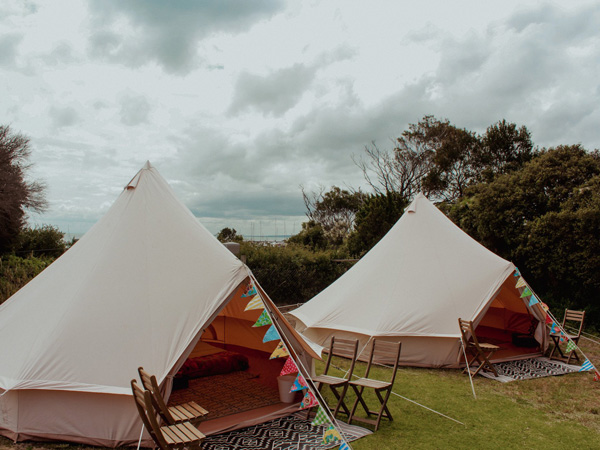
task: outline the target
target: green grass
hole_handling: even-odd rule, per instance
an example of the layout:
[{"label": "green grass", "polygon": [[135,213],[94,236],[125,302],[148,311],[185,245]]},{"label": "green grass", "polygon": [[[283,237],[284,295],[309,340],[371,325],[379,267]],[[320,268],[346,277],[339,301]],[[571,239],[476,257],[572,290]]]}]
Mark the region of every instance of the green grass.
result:
[{"label": "green grass", "polygon": [[[394,418],[393,423],[383,419],[378,432],[350,444],[357,450],[378,450],[403,448],[420,449],[462,449],[466,448],[493,449],[519,448],[528,449],[600,449],[600,382],[593,381],[593,374],[581,373],[508,383],[501,383],[478,376],[473,380],[477,399],[473,396],[468,376],[457,370],[443,370],[408,368],[400,368],[394,387],[394,392],[464,423],[459,424],[395,396],[391,397],[388,405]],[[582,348],[593,362],[600,365],[600,346],[582,342]],[[372,377],[389,377],[389,369],[378,368]],[[356,372],[359,376],[364,368],[358,366]],[[377,401],[373,395],[370,405],[376,405]],[[350,405],[355,395],[350,394]]]},{"label": "green grass", "polygon": [[[467,448],[488,449],[600,449],[600,382],[594,382],[592,373],[582,373],[507,383],[501,383],[478,376],[474,380],[477,399],[473,398],[468,376],[457,370],[447,370],[400,368],[394,388],[394,392],[460,421],[461,425],[393,395],[388,404],[394,417],[393,423],[383,419],[378,432],[350,444],[355,450],[414,449],[463,449]],[[84,449],[88,447],[63,444],[13,443],[0,437],[0,450]],[[581,346],[593,363],[600,366],[600,346],[581,341]],[[372,375],[384,379],[389,376],[389,369],[377,368]],[[358,365],[356,371],[359,376],[364,370],[364,366]],[[349,393],[349,403],[355,397]]]}]

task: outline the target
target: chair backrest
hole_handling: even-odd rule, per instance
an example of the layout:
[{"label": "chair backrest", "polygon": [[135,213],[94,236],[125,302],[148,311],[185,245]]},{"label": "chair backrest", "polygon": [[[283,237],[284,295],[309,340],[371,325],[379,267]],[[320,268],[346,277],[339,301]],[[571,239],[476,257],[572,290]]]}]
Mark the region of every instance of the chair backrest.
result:
[{"label": "chair backrest", "polygon": [[133,379],[131,382],[132,391],[136,406],[141,419],[144,425],[157,445],[163,450],[169,450],[170,448],[163,436],[156,418],[157,415],[152,402],[152,394],[147,390],[143,390],[138,386],[137,381]]},{"label": "chair backrest", "polygon": [[473,322],[465,320],[459,318],[458,320],[461,332],[462,339],[465,346],[465,348],[471,347],[475,346],[477,350],[480,350],[480,347],[473,329]]},{"label": "chair backrest", "polygon": [[139,367],[138,370],[139,375],[145,390],[150,391],[154,408],[166,423],[171,425],[175,424],[175,420],[169,412],[168,408],[162,396],[155,376],[150,374],[143,369],[143,367]]},{"label": "chair backrest", "polygon": [[574,322],[578,322],[579,328],[578,326],[577,337],[579,337],[582,331],[584,322],[585,315],[585,311],[580,311],[565,309],[565,314],[563,320],[562,327],[564,328],[567,321]]},{"label": "chair backrest", "polygon": [[332,336],[329,348],[328,356],[324,370],[324,374],[327,375],[331,366],[333,356],[343,357],[351,360],[351,366],[344,378],[350,379],[352,376],[356,361],[359,341],[356,339],[351,339],[337,338]]},{"label": "chair backrest", "polygon": [[394,383],[400,359],[402,342],[391,342],[373,338],[367,366],[364,377],[368,379],[373,363],[393,367],[390,383]]}]

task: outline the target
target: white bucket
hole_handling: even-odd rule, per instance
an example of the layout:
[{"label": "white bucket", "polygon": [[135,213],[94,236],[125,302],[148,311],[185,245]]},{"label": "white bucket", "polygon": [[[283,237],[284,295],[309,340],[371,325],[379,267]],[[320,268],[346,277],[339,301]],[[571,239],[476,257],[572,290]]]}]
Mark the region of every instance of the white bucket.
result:
[{"label": "white bucket", "polygon": [[291,373],[290,375],[277,376],[280,400],[283,403],[294,403],[297,392],[290,392],[293,384],[297,376]]}]

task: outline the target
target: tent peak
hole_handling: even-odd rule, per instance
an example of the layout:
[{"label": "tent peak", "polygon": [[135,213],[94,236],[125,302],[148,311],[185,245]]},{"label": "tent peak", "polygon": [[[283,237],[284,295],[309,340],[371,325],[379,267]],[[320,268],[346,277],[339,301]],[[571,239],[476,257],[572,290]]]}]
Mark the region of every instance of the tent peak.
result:
[{"label": "tent peak", "polygon": [[137,187],[142,171],[154,169],[152,165],[149,160],[147,160],[143,167],[137,173],[126,186],[125,189],[129,190],[130,189],[134,189]]},{"label": "tent peak", "polygon": [[427,197],[421,192],[419,192],[415,197],[413,200],[405,210],[406,213],[416,213],[417,206],[417,202],[423,200],[429,201]]}]

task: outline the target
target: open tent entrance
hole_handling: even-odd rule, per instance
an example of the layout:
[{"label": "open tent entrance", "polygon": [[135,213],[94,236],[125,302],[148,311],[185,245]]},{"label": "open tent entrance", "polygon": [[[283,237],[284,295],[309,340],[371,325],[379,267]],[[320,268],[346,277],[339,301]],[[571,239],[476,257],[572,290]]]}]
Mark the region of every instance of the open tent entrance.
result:
[{"label": "open tent entrance", "polygon": [[499,350],[495,352],[491,361],[498,362],[535,357],[543,354],[542,347],[544,343],[544,320],[538,317],[537,311],[527,306],[526,302],[520,296],[520,292],[515,287],[515,278],[509,275],[502,285],[497,295],[484,312],[480,319],[475,319],[475,333],[478,340],[499,346]]},{"label": "open tent entrance", "polygon": [[263,342],[268,326],[254,326],[263,313],[263,309],[245,310],[251,298],[242,296],[248,283],[244,282],[236,289],[228,303],[199,334],[177,366],[181,366],[173,378],[173,388],[168,403],[173,404],[194,401],[209,411],[208,418],[197,427],[205,434],[209,435],[253,425],[290,414],[298,410],[301,394],[288,396],[289,403],[281,402],[279,392],[278,379],[287,358],[271,358],[279,343],[279,339]]}]

